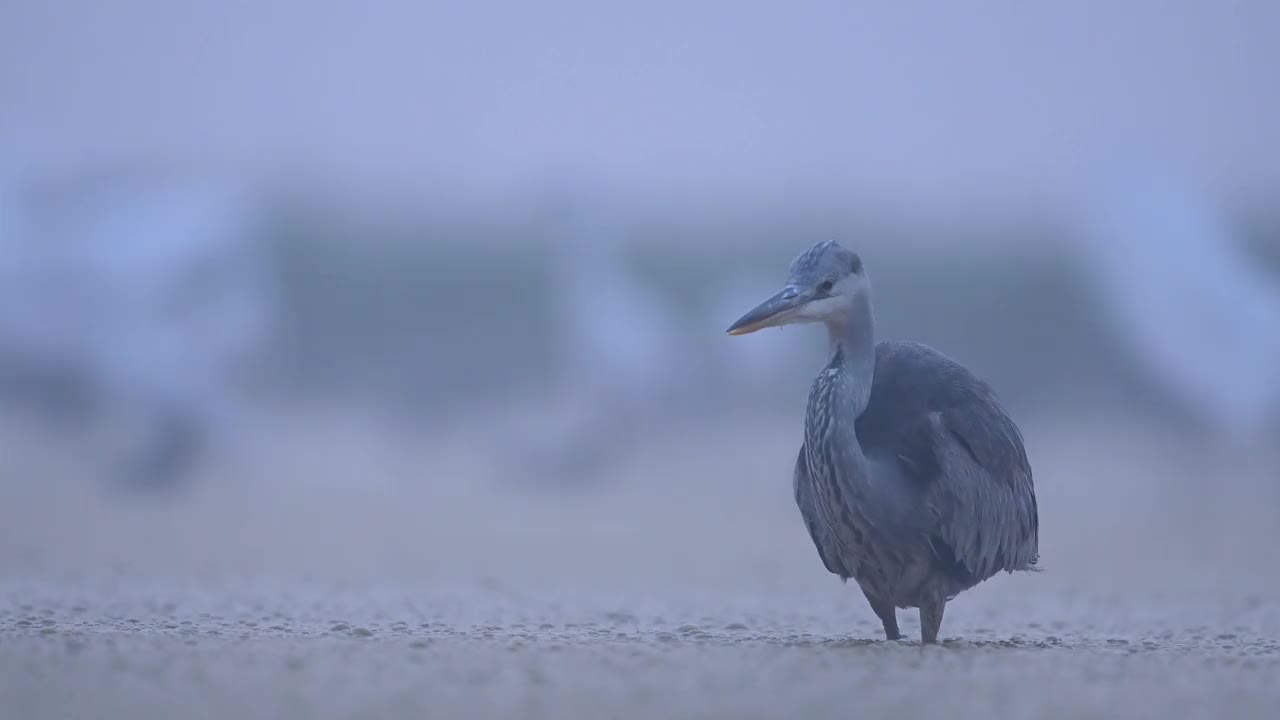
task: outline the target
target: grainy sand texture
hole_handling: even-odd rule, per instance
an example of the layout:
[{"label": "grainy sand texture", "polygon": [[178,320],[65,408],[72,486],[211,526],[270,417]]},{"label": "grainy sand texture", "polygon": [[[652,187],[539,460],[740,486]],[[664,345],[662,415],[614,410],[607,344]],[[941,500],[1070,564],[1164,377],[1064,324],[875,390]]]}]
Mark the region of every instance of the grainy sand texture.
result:
[{"label": "grainy sand texture", "polygon": [[[343,419],[325,423],[313,415],[302,425],[279,420],[272,459],[210,469],[191,493],[167,498],[112,497],[75,476],[76,461],[9,432],[4,449],[13,466],[44,474],[4,483],[0,515],[0,693],[7,718],[72,718],[669,717],[673,718],[894,717],[1271,717],[1280,700],[1280,575],[1275,568],[1276,500],[1262,456],[1236,463],[1210,486],[1202,476],[1207,461],[1160,439],[1031,423],[1028,434],[1041,500],[1045,573],[996,577],[949,604],[940,647],[886,641],[860,593],[824,572],[791,506],[788,468],[794,442],[788,425],[744,422],[721,436],[676,434],[645,441],[614,462],[614,475],[599,489],[541,492],[511,484],[484,448],[484,432],[463,429],[434,444],[411,432]],[[900,612],[904,633],[919,638],[914,612]]]}]

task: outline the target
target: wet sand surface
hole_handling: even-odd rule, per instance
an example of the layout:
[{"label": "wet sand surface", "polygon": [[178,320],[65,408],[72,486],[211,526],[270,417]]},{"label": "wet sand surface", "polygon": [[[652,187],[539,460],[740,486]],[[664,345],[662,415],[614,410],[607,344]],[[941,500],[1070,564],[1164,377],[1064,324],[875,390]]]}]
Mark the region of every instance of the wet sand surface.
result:
[{"label": "wet sand surface", "polygon": [[1019,717],[1212,717],[1269,717],[1280,697],[1280,607],[1251,598],[1234,605],[1163,604],[1159,613],[1080,599],[1025,608],[1023,612],[965,609],[947,627],[952,639],[937,647],[875,639],[878,629],[852,601],[822,606],[792,598],[645,600],[624,597],[596,608],[581,600],[539,600],[486,589],[452,592],[341,592],[299,588],[268,592],[13,585],[5,585],[0,620],[0,689],[15,717],[595,717],[841,717],[857,711],[875,717],[927,717],[941,712]]},{"label": "wet sand surface", "polygon": [[[308,467],[276,464],[252,481],[209,483],[189,499],[112,501],[68,482],[5,486],[0,534],[0,697],[14,718],[721,717],[1271,717],[1280,702],[1280,597],[1274,553],[1276,507],[1265,482],[1271,467],[1236,468],[1241,497],[1184,491],[1177,502],[1159,499],[1146,484],[1116,482],[1140,467],[1164,483],[1189,461],[1153,448],[1149,455],[1106,456],[1107,433],[1057,437],[1055,445],[1037,450],[1046,573],[996,577],[949,604],[940,647],[886,640],[857,590],[824,573],[790,507],[787,477],[772,466],[793,451],[789,437],[761,431],[759,444],[744,450],[738,438],[686,448],[675,438],[663,445],[661,464],[634,459],[606,491],[535,497],[482,481],[487,466],[459,452],[383,440],[328,456],[323,441],[306,443],[311,476],[347,477],[376,458],[382,478],[465,477],[466,483],[366,484],[274,482],[264,476],[295,477]],[[899,612],[905,634],[918,638],[915,611]],[[38,464],[25,446],[9,443],[10,456]],[[1108,457],[1105,473],[1084,471],[1094,457]]]}]

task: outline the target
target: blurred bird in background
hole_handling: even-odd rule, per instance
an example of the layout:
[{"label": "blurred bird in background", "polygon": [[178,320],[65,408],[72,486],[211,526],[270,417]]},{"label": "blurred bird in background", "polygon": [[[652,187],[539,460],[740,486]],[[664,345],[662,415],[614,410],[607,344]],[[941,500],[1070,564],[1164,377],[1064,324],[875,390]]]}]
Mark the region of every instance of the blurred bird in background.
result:
[{"label": "blurred bird in background", "polygon": [[1082,244],[1094,287],[1118,336],[1167,396],[1174,400],[1214,442],[1230,444],[1261,439],[1280,417],[1280,278],[1274,277],[1252,258],[1210,198],[1184,176],[1148,164],[1134,164],[1109,172],[1092,189],[1082,214]]},{"label": "blurred bird in background", "polygon": [[522,433],[524,447],[517,452],[517,463],[538,482],[583,486],[601,483],[612,461],[667,417],[693,378],[691,365],[682,361],[680,322],[660,287],[637,274],[628,259],[622,220],[596,194],[570,193],[549,204],[547,274],[551,299],[554,375],[550,380],[554,408],[542,414]]},{"label": "blurred bird in background", "polygon": [[251,202],[234,190],[211,183],[138,174],[111,172],[23,184],[17,176],[3,189],[0,246],[0,358],[6,394],[26,399],[25,408],[117,433],[106,442],[112,454],[108,481],[119,488],[150,489],[178,486],[191,475],[211,447],[234,437],[237,372],[267,336],[270,310],[270,275],[256,234],[261,217]]},{"label": "blurred bird in background", "polygon": [[[513,471],[502,473],[505,478],[519,477],[533,485],[594,486],[604,483],[625,453],[642,452],[646,442],[714,412],[745,403],[766,404],[781,372],[796,362],[777,337],[748,337],[736,353],[723,342],[717,326],[724,314],[746,302],[763,281],[753,283],[750,274],[704,273],[693,288],[663,273],[663,267],[647,274],[636,261],[637,247],[629,242],[627,217],[604,192],[577,187],[554,194],[542,211],[546,239],[546,276],[550,315],[551,376],[541,391],[540,410],[511,430]],[[742,393],[743,386],[756,388],[756,393]]]}]

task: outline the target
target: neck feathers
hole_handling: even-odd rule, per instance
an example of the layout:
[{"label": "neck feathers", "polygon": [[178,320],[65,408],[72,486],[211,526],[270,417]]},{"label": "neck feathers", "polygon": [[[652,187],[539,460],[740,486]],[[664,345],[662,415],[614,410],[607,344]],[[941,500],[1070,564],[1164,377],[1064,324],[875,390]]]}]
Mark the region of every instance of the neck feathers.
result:
[{"label": "neck feathers", "polygon": [[838,370],[844,377],[844,385],[851,395],[858,414],[864,411],[869,400],[875,370],[875,343],[874,322],[869,299],[864,294],[854,299],[847,312],[834,317],[827,322],[831,356],[827,370]]}]

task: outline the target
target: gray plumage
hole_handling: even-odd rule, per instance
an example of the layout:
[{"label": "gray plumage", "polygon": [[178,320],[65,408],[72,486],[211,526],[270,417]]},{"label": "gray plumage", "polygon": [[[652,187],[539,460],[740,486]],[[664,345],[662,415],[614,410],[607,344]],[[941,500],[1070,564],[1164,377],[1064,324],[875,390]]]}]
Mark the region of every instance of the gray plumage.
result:
[{"label": "gray plumage", "polygon": [[899,639],[895,608],[920,608],[922,642],[936,642],[946,601],[1002,571],[1034,570],[1038,559],[1038,515],[1032,475],[1020,432],[989,386],[939,352],[917,342],[875,341],[869,287],[859,256],[830,241],[810,248],[793,262],[785,288],[743,317],[728,330],[733,335],[791,323],[822,322],[830,337],[830,360],[812,384],[806,412],[804,437],[794,470],[794,496],[806,527],[827,570],[845,580],[854,579],[881,620],[888,639]]}]

